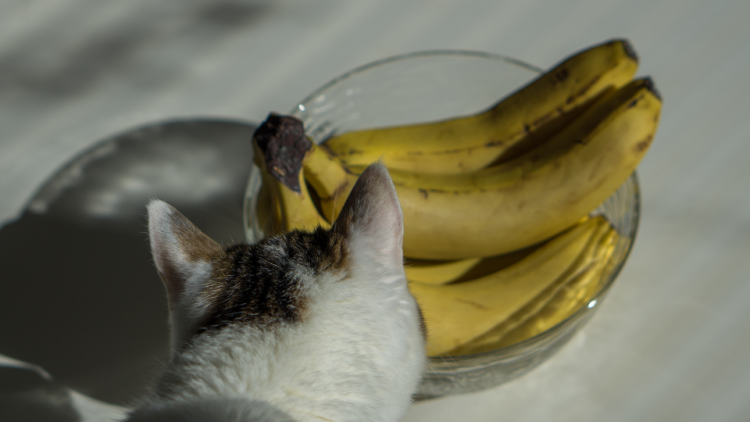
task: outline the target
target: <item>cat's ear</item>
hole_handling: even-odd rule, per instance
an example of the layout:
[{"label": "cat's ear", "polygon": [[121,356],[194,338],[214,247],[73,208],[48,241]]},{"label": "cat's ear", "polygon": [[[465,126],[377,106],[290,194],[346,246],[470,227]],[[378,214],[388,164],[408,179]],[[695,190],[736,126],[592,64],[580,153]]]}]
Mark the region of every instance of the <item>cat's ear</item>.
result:
[{"label": "cat's ear", "polygon": [[159,274],[166,288],[169,306],[173,348],[178,347],[185,338],[206,315],[212,305],[207,293],[207,288],[212,281],[214,273],[214,264],[220,260],[224,253],[221,247],[198,229],[176,209],[161,200],[155,200],[148,204],[149,234],[152,253]]},{"label": "cat's ear", "polygon": [[348,197],[342,210],[334,224],[332,230],[343,235],[349,245],[351,250],[379,264],[394,268],[403,268],[403,216],[394,186],[385,166],[380,163],[375,163],[366,168],[360,176]]}]

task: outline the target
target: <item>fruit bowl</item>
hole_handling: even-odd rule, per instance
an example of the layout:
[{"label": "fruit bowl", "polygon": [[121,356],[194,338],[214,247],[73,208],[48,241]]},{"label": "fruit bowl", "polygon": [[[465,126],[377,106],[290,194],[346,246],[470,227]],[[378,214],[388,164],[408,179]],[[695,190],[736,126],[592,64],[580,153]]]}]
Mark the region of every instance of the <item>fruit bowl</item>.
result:
[{"label": "fruit bowl", "polygon": [[[482,111],[537,76],[543,70],[503,56],[484,53],[463,51],[427,51],[388,58],[352,70],[327,83],[296,105],[290,113],[304,122],[306,133],[318,144],[337,134],[362,129],[433,121]],[[564,320],[536,336],[503,348],[476,354],[457,356],[431,357],[417,396],[421,399],[478,391],[498,385],[523,375],[546,360],[561,348],[592,316],[599,307],[624,264],[632,247],[638,225],[640,201],[637,177],[634,173],[616,192],[593,212],[605,216],[620,236],[597,284],[598,291]],[[257,196],[261,182],[260,173],[256,166],[252,171],[246,191],[244,207],[246,241],[253,243],[264,236],[256,218]]]}]

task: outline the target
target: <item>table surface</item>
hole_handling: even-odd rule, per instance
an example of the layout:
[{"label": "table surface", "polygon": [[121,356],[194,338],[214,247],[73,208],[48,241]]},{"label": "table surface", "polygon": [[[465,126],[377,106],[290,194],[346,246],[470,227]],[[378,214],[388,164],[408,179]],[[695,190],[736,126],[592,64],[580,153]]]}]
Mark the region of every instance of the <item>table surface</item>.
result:
[{"label": "table surface", "polygon": [[535,1],[427,0],[333,1],[278,0],[214,1],[142,0],[103,2],[80,0],[1,0],[0,5],[0,226],[16,219],[38,187],[63,164],[107,135],[149,122],[172,117],[210,116],[262,121],[269,111],[285,112],[315,88],[346,70],[386,56],[426,49],[464,49],[501,53],[545,68],[569,53],[613,37],[629,38],[642,58],[639,74],[653,76],[665,100],[660,129],[651,150],[639,167],[643,204],[640,231],[630,259],[598,314],[560,353],[528,375],[499,387],[479,393],[416,404],[404,421],[684,421],[750,421],[750,225],[750,141],[750,83],[747,76],[750,63],[750,2],[725,0],[605,0]]}]

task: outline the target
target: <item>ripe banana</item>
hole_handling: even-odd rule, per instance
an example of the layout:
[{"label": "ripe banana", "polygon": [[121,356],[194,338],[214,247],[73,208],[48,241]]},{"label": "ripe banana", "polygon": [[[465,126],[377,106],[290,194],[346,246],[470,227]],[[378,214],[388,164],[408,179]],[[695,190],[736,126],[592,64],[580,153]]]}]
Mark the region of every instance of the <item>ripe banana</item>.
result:
[{"label": "ripe banana", "polygon": [[323,217],[330,223],[335,221],[359,175],[349,170],[340,160],[327,153],[324,149],[312,144],[304,164],[304,171],[306,179],[318,196]]},{"label": "ripe banana", "polygon": [[565,320],[579,310],[583,306],[587,306],[601,288],[600,282],[607,268],[607,263],[615,248],[610,248],[607,255],[602,258],[599,265],[580,275],[570,283],[562,288],[557,294],[539,313],[508,333],[494,345],[487,345],[485,350],[496,349],[512,345],[540,334],[554,327]]},{"label": "ripe banana", "polygon": [[478,257],[473,258],[467,258],[462,260],[443,262],[431,262],[427,261],[417,262],[411,262],[405,265],[405,272],[408,281],[430,285],[443,285],[455,281],[467,273],[477,265],[483,259]]},{"label": "ripe banana", "polygon": [[[569,227],[604,201],[630,176],[650,145],[657,127],[662,101],[649,78],[634,81],[601,99],[546,143],[511,161],[471,173],[446,175],[418,173],[389,169],[404,216],[404,254],[411,258],[431,260],[451,260],[498,255],[536,244]],[[352,172],[363,171],[362,167],[343,168],[339,161],[313,145],[310,153],[311,159],[305,162],[305,174],[319,197],[324,215],[336,217],[357,177]]]},{"label": "ripe banana", "polygon": [[[546,241],[536,245],[506,254],[483,258],[469,258],[453,261],[426,261],[407,258],[405,264],[406,275],[409,282],[433,285],[440,285],[471,280],[496,272],[515,264],[525,258],[544,245]],[[578,221],[580,225],[588,220],[590,216],[585,216]]]},{"label": "ripe banana", "polygon": [[[500,342],[504,341],[508,334],[525,323],[539,317],[543,311],[563,289],[569,288],[582,280],[590,279],[592,275],[600,274],[602,268],[606,267],[613,251],[618,237],[616,232],[603,218],[599,217],[601,222],[597,232],[593,235],[585,249],[572,266],[557,280],[531,301],[506,320],[502,322],[486,333],[469,342],[454,349],[448,353],[453,356],[477,353],[497,349]],[[574,304],[578,301],[569,301]]]},{"label": "ripe banana", "polygon": [[478,337],[511,316],[561,276],[573,263],[585,247],[597,226],[597,220],[593,219],[571,229],[552,240],[518,263],[503,270],[475,280],[443,286],[434,286],[410,282],[409,288],[422,309],[428,333],[427,350],[428,355],[433,356],[443,355],[447,352]]},{"label": "ripe banana", "polygon": [[475,115],[431,123],[349,132],[328,140],[323,145],[348,165],[367,165],[380,159],[388,168],[430,173],[459,173],[472,172],[487,166],[520,141],[534,134],[541,126],[585,104],[607,89],[618,88],[631,80],[637,68],[637,57],[629,43],[623,40],[614,40],[585,50],[570,57],[522,88],[485,111]]}]

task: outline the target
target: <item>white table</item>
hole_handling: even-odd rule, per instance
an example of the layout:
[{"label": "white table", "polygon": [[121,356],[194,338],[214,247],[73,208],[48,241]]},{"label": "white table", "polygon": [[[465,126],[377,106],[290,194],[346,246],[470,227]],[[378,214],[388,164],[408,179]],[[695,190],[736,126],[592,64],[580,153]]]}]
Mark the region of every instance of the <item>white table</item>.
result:
[{"label": "white table", "polygon": [[641,227],[632,256],[599,313],[558,355],[523,378],[489,391],[418,404],[408,412],[405,421],[750,421],[750,164],[750,2],[739,0],[576,0],[498,1],[460,0],[302,1],[215,1],[139,0],[112,2],[77,0],[1,0],[0,7],[0,225],[16,218],[38,186],[66,161],[105,136],[130,127],[168,117],[215,116],[261,121],[270,110],[285,112],[316,87],[350,68],[390,55],[424,49],[467,49],[501,53],[545,68],[574,50],[614,37],[630,38],[641,58],[640,74],[653,76],[665,100],[661,126],[651,150],[639,168],[643,205]]}]

